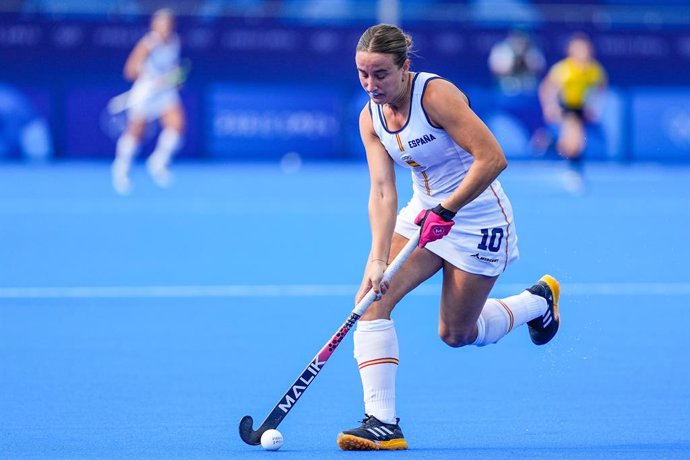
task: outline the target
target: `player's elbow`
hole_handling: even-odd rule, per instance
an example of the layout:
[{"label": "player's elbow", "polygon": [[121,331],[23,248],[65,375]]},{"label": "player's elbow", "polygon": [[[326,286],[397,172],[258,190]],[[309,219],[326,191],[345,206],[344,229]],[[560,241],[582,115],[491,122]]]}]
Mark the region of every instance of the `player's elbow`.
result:
[{"label": "player's elbow", "polygon": [[126,68],[123,72],[123,76],[125,80],[129,81],[133,81],[137,78],[136,77],[135,73],[127,69]]},{"label": "player's elbow", "polygon": [[138,69],[134,66],[129,64],[124,66],[123,72],[123,76],[126,80],[131,81],[133,81],[137,79],[139,75]]},{"label": "player's elbow", "polygon": [[370,203],[381,203],[388,204],[392,202],[397,202],[397,191],[394,182],[390,181],[377,181],[372,183],[370,190]]},{"label": "player's elbow", "polygon": [[495,159],[494,166],[498,173],[502,172],[503,171],[507,168],[508,164],[507,160],[504,154],[501,152],[499,156]]},{"label": "player's elbow", "polygon": [[539,85],[538,90],[538,96],[541,106],[547,105],[556,98],[557,92],[549,82],[545,80]]},{"label": "player's elbow", "polygon": [[493,173],[496,177],[503,171],[507,168],[508,164],[507,160],[501,149],[497,145],[495,153],[489,157],[486,162],[488,167]]}]

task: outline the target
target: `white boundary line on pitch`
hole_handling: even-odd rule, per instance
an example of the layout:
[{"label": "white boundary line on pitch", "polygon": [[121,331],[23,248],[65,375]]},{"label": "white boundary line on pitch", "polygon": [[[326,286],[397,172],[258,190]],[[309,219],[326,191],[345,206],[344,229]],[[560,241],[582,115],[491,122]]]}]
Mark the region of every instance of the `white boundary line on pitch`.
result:
[{"label": "white boundary line on pitch", "polygon": [[[123,286],[101,287],[34,287],[0,288],[0,299],[82,298],[86,299],[95,298],[210,298],[253,297],[257,298],[270,297],[307,297],[354,296],[358,285],[325,285],[207,285],[171,286]],[[562,291],[564,295],[575,296],[591,296],[598,295],[613,296],[628,295],[679,296],[690,295],[690,283],[562,283]],[[508,295],[520,292],[527,287],[526,284],[499,284],[494,289],[491,295]],[[417,296],[435,296],[440,294],[441,285],[437,284],[421,285],[410,294]]]}]

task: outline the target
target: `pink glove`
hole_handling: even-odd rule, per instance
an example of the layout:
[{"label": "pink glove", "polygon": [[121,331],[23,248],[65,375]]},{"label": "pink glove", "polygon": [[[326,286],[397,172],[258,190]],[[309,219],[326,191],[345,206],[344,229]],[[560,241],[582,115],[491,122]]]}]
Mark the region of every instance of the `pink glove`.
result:
[{"label": "pink glove", "polygon": [[423,248],[428,243],[440,239],[450,233],[451,228],[454,224],[453,218],[456,213],[444,208],[439,203],[435,208],[423,210],[419,213],[414,222],[421,227],[421,233],[418,246]]}]

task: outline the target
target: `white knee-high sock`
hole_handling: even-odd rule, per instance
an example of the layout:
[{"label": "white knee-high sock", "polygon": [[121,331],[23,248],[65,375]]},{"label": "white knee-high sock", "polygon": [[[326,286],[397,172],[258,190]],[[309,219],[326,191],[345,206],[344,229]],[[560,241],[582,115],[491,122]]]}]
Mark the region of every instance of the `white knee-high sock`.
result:
[{"label": "white knee-high sock", "polygon": [[132,161],[136,154],[140,144],[139,140],[127,132],[126,132],[119,137],[116,146],[116,157],[113,164],[113,173],[117,175],[127,175],[131,166]]},{"label": "white knee-high sock", "polygon": [[546,299],[523,290],[520,294],[502,299],[488,299],[477,322],[478,335],[473,345],[482,346],[495,343],[515,328],[544,314],[547,308]]},{"label": "white knee-high sock", "polygon": [[365,413],[373,416],[385,423],[396,423],[395,392],[396,374],[399,361],[399,350],[397,337],[393,321],[384,319],[369,321],[360,321],[354,334],[354,355],[357,361],[360,371],[364,394]]},{"label": "white knee-high sock", "polygon": [[182,138],[180,134],[177,130],[170,128],[165,128],[160,134],[155,148],[150,159],[151,164],[158,168],[163,168],[168,166],[171,158],[181,145]]}]

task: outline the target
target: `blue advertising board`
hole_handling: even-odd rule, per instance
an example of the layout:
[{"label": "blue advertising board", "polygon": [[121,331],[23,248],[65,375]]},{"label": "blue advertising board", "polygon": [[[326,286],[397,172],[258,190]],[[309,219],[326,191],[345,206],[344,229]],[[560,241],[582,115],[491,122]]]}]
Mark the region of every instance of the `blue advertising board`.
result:
[{"label": "blue advertising board", "polygon": [[309,87],[273,85],[216,84],[210,87],[207,93],[207,113],[205,131],[205,142],[208,154],[213,157],[228,159],[241,158],[262,159],[275,158],[294,151],[304,158],[335,158],[342,156],[341,141],[341,121],[340,96],[337,92],[325,87]]},{"label": "blue advertising board", "polygon": [[633,160],[662,161],[690,161],[690,89],[679,87],[666,89],[656,88],[639,88],[632,91],[631,101],[632,124],[631,128]]},{"label": "blue advertising board", "polygon": [[52,157],[54,145],[52,130],[52,97],[48,90],[36,87],[18,86],[0,81],[0,159],[23,159],[44,160]]}]

